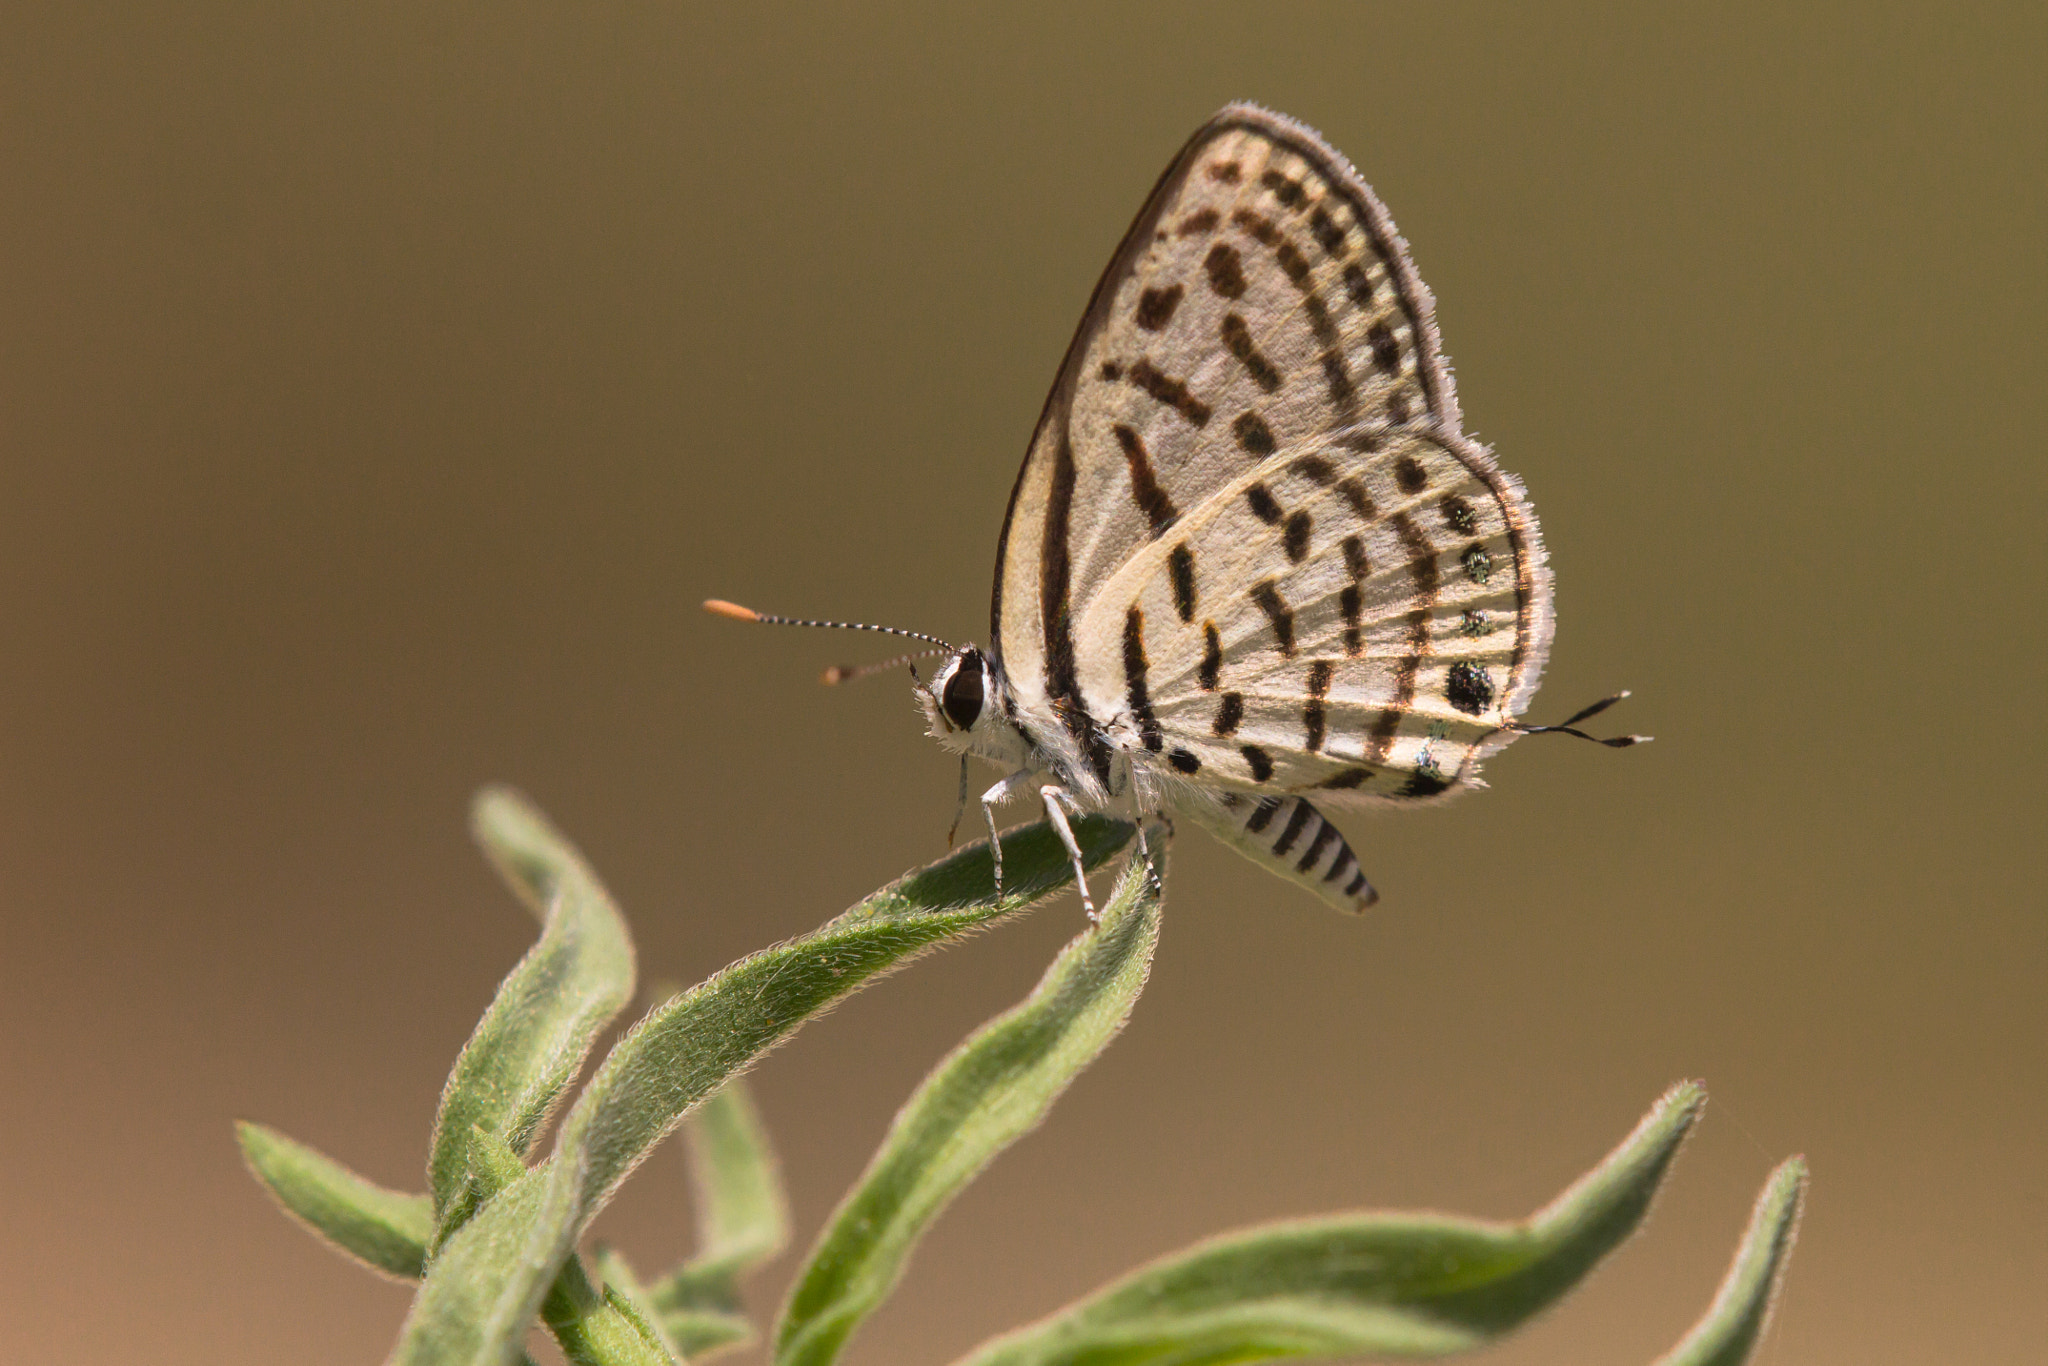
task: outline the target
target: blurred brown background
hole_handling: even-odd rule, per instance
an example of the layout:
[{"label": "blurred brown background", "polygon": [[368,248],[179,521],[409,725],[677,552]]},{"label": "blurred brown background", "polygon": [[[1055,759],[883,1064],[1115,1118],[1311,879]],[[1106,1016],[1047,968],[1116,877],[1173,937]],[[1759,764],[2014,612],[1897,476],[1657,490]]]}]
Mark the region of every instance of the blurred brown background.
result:
[{"label": "blurred brown background", "polygon": [[[1068,333],[1123,226],[1182,137],[1226,99],[1252,97],[1317,125],[1383,193],[1435,290],[1470,423],[1530,485],[1556,558],[1561,627],[1537,720],[1629,685],[1614,726],[1658,734],[1644,751],[1530,742],[1494,762],[1494,791],[1439,812],[1347,822],[1387,901],[1347,923],[1199,837],[1182,840],[1156,977],[1125,1039],[945,1218],[851,1360],[935,1364],[1155,1253],[1251,1219],[1373,1204],[1521,1216],[1597,1158],[1673,1079],[1704,1076],[1716,1099],[1651,1228],[1574,1300],[1488,1361],[1642,1363],[1705,1305],[1770,1163],[1809,1152],[1815,1188],[1767,1364],[2020,1360],[2040,1353],[2048,1272],[2042,839],[2044,94],[2048,25],[2026,6],[1116,6],[963,15],[951,7],[752,8],[668,3],[9,6],[0,20],[0,1028],[9,1113],[0,1131],[0,1354],[13,1361],[366,1363],[389,1348],[407,1296],[334,1258],[273,1211],[238,1166],[229,1120],[260,1117],[392,1184],[415,1186],[443,1072],[532,927],[465,841],[466,797],[487,779],[523,785],[582,843],[634,919],[645,977],[687,979],[812,924],[944,845],[955,771],[920,733],[900,678],[824,692],[821,664],[880,656],[865,640],[746,630],[696,612],[704,595],[979,637],[1002,502]],[[900,975],[809,1030],[756,1074],[808,1239],[911,1084],[962,1032],[1020,995],[1081,918],[1066,900]],[[600,1225],[648,1266],[685,1250],[681,1162],[665,1150]]]}]

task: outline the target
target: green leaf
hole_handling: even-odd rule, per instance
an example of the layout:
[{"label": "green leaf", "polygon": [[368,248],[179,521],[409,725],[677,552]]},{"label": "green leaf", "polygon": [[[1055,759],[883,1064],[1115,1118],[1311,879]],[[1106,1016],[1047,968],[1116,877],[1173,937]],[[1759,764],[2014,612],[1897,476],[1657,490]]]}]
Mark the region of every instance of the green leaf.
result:
[{"label": "green leaf", "polygon": [[1134,859],[1099,922],[1067,945],[1027,1000],[983,1026],[933,1071],[899,1114],[866,1173],[834,1215],[798,1280],[777,1332],[777,1366],[829,1366],[855,1328],[892,1290],[918,1240],[948,1202],[1001,1151],[1041,1122],[1056,1098],[1120,1031],[1145,983],[1157,938],[1162,864]]},{"label": "green leaf", "polygon": [[731,1308],[694,1307],[666,1310],[656,1307],[657,1292],[641,1287],[623,1256],[608,1248],[601,1248],[597,1256],[597,1267],[609,1294],[615,1288],[623,1289],[654,1318],[667,1341],[684,1360],[695,1363],[730,1348],[746,1345],[755,1338],[753,1326],[737,1306],[736,1289],[728,1279],[726,1286],[736,1292]]},{"label": "green leaf", "polygon": [[417,1279],[422,1275],[426,1246],[433,1230],[431,1202],[425,1195],[405,1194],[375,1184],[312,1149],[260,1124],[237,1123],[237,1138],[252,1173],[286,1211],[340,1251],[379,1272],[396,1278]]},{"label": "green leaf", "polygon": [[962,1360],[961,1366],[1138,1366],[1207,1366],[1284,1357],[1431,1356],[1476,1348],[1556,1302],[1640,1223],[1669,1164],[1705,1100],[1698,1085],[1684,1084],[1667,1093],[1631,1136],[1593,1171],[1528,1220],[1507,1224],[1434,1215],[1362,1214],[1277,1223],[1234,1232],[1153,1264],[1035,1324],[989,1342]]},{"label": "green leaf", "polygon": [[[578,1257],[570,1256],[542,1302],[540,1315],[571,1362],[591,1366],[673,1366],[674,1354],[647,1311],[636,1302],[629,1278],[623,1277],[616,1294],[611,1286],[594,1284],[585,1273]],[[498,1135],[480,1127],[471,1128],[468,1162],[471,1174],[463,1197],[478,1209],[529,1172],[516,1152]]]},{"label": "green leaf", "polygon": [[1739,1249],[1707,1313],[1672,1351],[1660,1359],[1656,1366],[1737,1366],[1747,1361],[1764,1332],[1794,1244],[1807,1177],[1804,1159],[1793,1158],[1778,1166],[1760,1196]]},{"label": "green leaf", "polygon": [[[507,1362],[583,1229],[644,1155],[697,1104],[823,1009],[925,950],[1025,908],[1071,879],[1070,864],[1056,836],[1042,822],[1004,836],[1005,893],[994,896],[989,849],[980,843],[890,885],[811,934],[738,961],[690,991],[656,1008],[615,1045],[563,1122],[553,1156],[495,1197],[443,1246],[417,1294],[392,1361],[447,1366]],[[1131,826],[1091,817],[1074,824],[1088,866],[1098,866],[1130,839]]]},{"label": "green leaf", "polygon": [[540,1314],[568,1360],[576,1366],[679,1366],[675,1349],[626,1277],[616,1284],[607,1279],[600,1289],[584,1273],[579,1259],[571,1256],[543,1301]]},{"label": "green leaf", "polygon": [[682,1132],[689,1160],[698,1230],[698,1249],[684,1270],[692,1278],[730,1277],[760,1265],[781,1253],[789,1238],[788,1212],[774,1154],[764,1127],[744,1082],[736,1078],[712,1096],[690,1116]]},{"label": "green leaf", "polygon": [[454,1229],[450,1216],[470,1174],[466,1161],[472,1127],[500,1134],[516,1153],[523,1153],[574,1077],[595,1038],[633,995],[634,956],[626,923],[573,847],[526,800],[504,789],[486,789],[475,801],[472,826],[486,853],[529,908],[544,913],[541,937],[507,977],[460,1055],[446,1085],[431,1145],[427,1177],[444,1237]]},{"label": "green leaf", "polygon": [[645,1292],[646,1300],[679,1350],[692,1360],[753,1341],[755,1330],[743,1311],[738,1281],[741,1275],[777,1255],[787,1243],[789,1230],[786,1204],[772,1148],[743,1080],[735,1077],[688,1116],[683,1129],[693,1187],[698,1229],[698,1251],[689,1261]]},{"label": "green leaf", "polygon": [[660,1321],[664,1331],[687,1361],[701,1361],[727,1350],[750,1345],[757,1337],[753,1324],[744,1314],[706,1309],[684,1309],[662,1315]]}]

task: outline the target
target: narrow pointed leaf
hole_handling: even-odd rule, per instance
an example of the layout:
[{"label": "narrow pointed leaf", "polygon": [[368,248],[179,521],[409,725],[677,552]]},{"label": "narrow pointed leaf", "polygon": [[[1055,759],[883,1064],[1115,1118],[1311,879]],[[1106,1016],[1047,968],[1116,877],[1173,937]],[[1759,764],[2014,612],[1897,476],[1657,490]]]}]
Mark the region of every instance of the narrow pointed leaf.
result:
[{"label": "narrow pointed leaf", "polygon": [[[662,1342],[664,1348],[681,1361],[696,1362],[704,1354],[695,1337],[681,1338],[671,1330],[670,1319],[654,1307],[650,1291],[643,1285],[624,1256],[614,1249],[600,1246],[595,1253],[594,1266],[606,1296],[628,1307],[633,1315],[646,1324],[649,1331]],[[729,1333],[712,1338],[712,1345],[746,1341],[752,1330],[742,1317],[738,1323],[737,1339]]]},{"label": "narrow pointed leaf", "polygon": [[742,1314],[703,1309],[684,1309],[660,1315],[663,1330],[686,1360],[697,1363],[726,1351],[750,1345],[758,1338],[753,1323]]},{"label": "narrow pointed leaf", "polygon": [[1638,1225],[1705,1097],[1687,1083],[1669,1092],[1629,1138],[1592,1172],[1527,1221],[1509,1224],[1431,1215],[1365,1214],[1276,1223],[1228,1234],[1146,1267],[1042,1321],[985,1344],[965,1358],[960,1366],[1208,1366],[1286,1357],[1431,1356],[1478,1348],[1558,1300]]},{"label": "narrow pointed leaf", "polygon": [[[441,1249],[416,1298],[391,1361],[412,1366],[494,1366],[508,1361],[582,1230],[646,1153],[702,1100],[822,1010],[924,951],[1025,908],[1070,881],[1070,865],[1056,837],[1042,822],[1004,836],[1005,892],[995,897],[988,847],[978,843],[890,885],[809,935],[738,961],[688,992],[656,1008],[615,1045],[564,1120],[553,1156],[492,1200]],[[1130,839],[1131,826],[1091,817],[1074,825],[1087,866],[1098,866]]]},{"label": "narrow pointed leaf", "polygon": [[664,1339],[681,1358],[694,1364],[729,1349],[746,1345],[755,1339],[753,1325],[738,1308],[736,1296],[729,1308],[695,1307],[666,1310],[657,1307],[655,1290],[643,1288],[622,1256],[609,1248],[600,1250],[595,1263],[608,1293],[622,1291],[658,1324]]},{"label": "narrow pointed leaf", "polygon": [[239,1122],[236,1135],[252,1173],[286,1211],[341,1252],[388,1276],[417,1280],[422,1274],[428,1241],[434,1228],[429,1197],[394,1191],[371,1182],[321,1154],[263,1125]]},{"label": "narrow pointed leaf", "polygon": [[1158,933],[1161,864],[1134,859],[1099,923],[1067,945],[1026,1001],[983,1026],[935,1069],[901,1111],[865,1174],[832,1219],[800,1276],[778,1330],[775,1359],[779,1366],[829,1366],[855,1328],[892,1290],[919,1239],[950,1200],[1000,1152],[1039,1123],[1059,1095],[1120,1031],[1144,985]]},{"label": "narrow pointed leaf", "polygon": [[1773,1173],[1755,1207],[1744,1238],[1707,1314],[1657,1366],[1738,1366],[1747,1361],[1763,1336],[1793,1248],[1807,1177],[1804,1159],[1794,1158],[1782,1163]]},{"label": "narrow pointed leaf", "polygon": [[581,1262],[572,1255],[542,1303],[541,1317],[572,1366],[678,1366],[679,1357],[647,1308],[625,1284],[593,1284],[582,1272]]},{"label": "narrow pointed leaf", "polygon": [[625,921],[573,847],[521,798],[500,788],[480,793],[472,815],[475,832],[484,849],[528,907],[544,909],[542,936],[507,977],[458,1059],[446,1085],[432,1143],[427,1177],[438,1215],[446,1216],[469,1175],[465,1160],[473,1126],[497,1133],[521,1154],[560,1098],[598,1035],[633,994],[634,956]]},{"label": "narrow pointed leaf", "polygon": [[745,1084],[737,1078],[719,1090],[691,1115],[682,1132],[688,1155],[698,1230],[698,1248],[684,1270],[694,1278],[730,1277],[770,1260],[785,1248],[789,1235],[788,1211],[776,1161],[764,1127]]},{"label": "narrow pointed leaf", "polygon": [[692,1113],[683,1126],[696,1214],[698,1251],[688,1262],[645,1291],[645,1298],[680,1351],[692,1359],[754,1340],[755,1332],[743,1309],[738,1277],[778,1254],[788,1242],[788,1213],[775,1158],[763,1125],[743,1080],[735,1077]]}]

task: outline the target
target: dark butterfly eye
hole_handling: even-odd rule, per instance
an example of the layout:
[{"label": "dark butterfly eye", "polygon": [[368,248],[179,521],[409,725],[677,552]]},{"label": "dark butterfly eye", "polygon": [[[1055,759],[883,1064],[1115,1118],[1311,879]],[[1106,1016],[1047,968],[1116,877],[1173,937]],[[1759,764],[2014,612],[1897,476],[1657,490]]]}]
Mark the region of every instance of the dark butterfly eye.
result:
[{"label": "dark butterfly eye", "polygon": [[982,709],[984,698],[983,662],[979,651],[970,650],[962,654],[957,665],[943,687],[942,708],[948,720],[961,730],[970,730]]}]

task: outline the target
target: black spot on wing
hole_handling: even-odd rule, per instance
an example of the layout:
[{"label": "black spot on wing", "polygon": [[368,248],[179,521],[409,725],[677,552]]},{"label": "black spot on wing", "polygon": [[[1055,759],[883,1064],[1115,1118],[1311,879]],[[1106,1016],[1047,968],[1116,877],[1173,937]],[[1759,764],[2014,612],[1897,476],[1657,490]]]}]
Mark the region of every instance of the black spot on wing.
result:
[{"label": "black spot on wing", "polygon": [[1146,359],[1140,359],[1131,366],[1128,375],[1129,381],[1160,403],[1175,410],[1192,425],[1202,428],[1211,417],[1211,408],[1190,392],[1182,381],[1161,372]]},{"label": "black spot on wing", "polygon": [[1358,264],[1354,262],[1343,267],[1342,278],[1348,295],[1355,306],[1361,309],[1369,308],[1373,302],[1374,289],[1370,278]]},{"label": "black spot on wing", "polygon": [[1223,738],[1234,734],[1242,720],[1244,712],[1242,694],[1231,692],[1222,695],[1217,713],[1212,723],[1212,734]]},{"label": "black spot on wing", "polygon": [[1362,539],[1357,535],[1345,537],[1342,542],[1342,549],[1348,573],[1355,584],[1362,584],[1369,576],[1369,563]]},{"label": "black spot on wing", "polygon": [[1291,209],[1299,209],[1306,201],[1306,194],[1301,183],[1274,169],[1268,169],[1261,175],[1261,183],[1272,192],[1282,205]]},{"label": "black spot on wing", "polygon": [[1244,496],[1254,515],[1269,526],[1278,526],[1284,518],[1283,510],[1263,483],[1254,483],[1246,488]]},{"label": "black spot on wing", "polygon": [[1177,748],[1168,753],[1167,758],[1172,767],[1184,774],[1193,775],[1201,769],[1201,762],[1197,756],[1186,750]]},{"label": "black spot on wing", "polygon": [[1447,526],[1455,533],[1469,536],[1476,531],[1478,524],[1477,516],[1470,504],[1455,494],[1448,494],[1440,502],[1439,509]]},{"label": "black spot on wing", "polygon": [[1326,714],[1323,700],[1327,695],[1333,675],[1333,665],[1328,660],[1316,660],[1311,663],[1307,682],[1308,698],[1303,707],[1303,722],[1305,734],[1304,749],[1312,753],[1321,751],[1326,731]]},{"label": "black spot on wing", "polygon": [[1333,404],[1341,414],[1348,416],[1356,410],[1356,393],[1342,354],[1337,348],[1331,347],[1322,353],[1321,362],[1328,390]]},{"label": "black spot on wing", "polygon": [[1398,374],[1400,366],[1399,346],[1389,327],[1383,321],[1372,325],[1367,331],[1366,338],[1372,352],[1375,365],[1383,374]]},{"label": "black spot on wing", "polygon": [[1308,556],[1311,528],[1311,515],[1305,510],[1298,510],[1286,517],[1283,530],[1283,539],[1285,551],[1291,562],[1299,564]]},{"label": "black spot on wing", "polygon": [[1183,286],[1177,283],[1169,287],[1156,287],[1143,290],[1134,315],[1138,326],[1148,331],[1160,331],[1170,322],[1183,295]]},{"label": "black spot on wing", "polygon": [[1459,710],[1474,716],[1482,714],[1492,703],[1495,693],[1494,685],[1483,668],[1469,661],[1458,661],[1449,667],[1447,683],[1447,696],[1452,705]]},{"label": "black spot on wing", "polygon": [[1284,657],[1293,658],[1295,651],[1294,622],[1292,610],[1280,595],[1272,579],[1258,581],[1250,591],[1250,597],[1267,617],[1275,636],[1277,646]]},{"label": "black spot on wing", "polygon": [[1345,246],[1345,231],[1330,216],[1323,205],[1319,204],[1310,212],[1309,223],[1311,233],[1327,256],[1338,257],[1343,253]]},{"label": "black spot on wing", "polygon": [[1204,626],[1204,654],[1199,671],[1199,683],[1202,689],[1213,692],[1218,686],[1220,677],[1221,655],[1220,635],[1214,621],[1205,621]]},{"label": "black spot on wing", "polygon": [[1375,520],[1378,514],[1376,506],[1360,481],[1355,478],[1346,478],[1336,485],[1337,490],[1346,500],[1361,523]]},{"label": "black spot on wing", "polygon": [[1373,776],[1373,770],[1361,767],[1343,769],[1316,784],[1317,788],[1345,790],[1359,788]]},{"label": "black spot on wing", "polygon": [[1354,658],[1361,655],[1363,650],[1362,621],[1362,590],[1359,584],[1353,583],[1345,587],[1340,594],[1340,608],[1345,622],[1343,638],[1346,655]]},{"label": "black spot on wing", "polygon": [[1191,623],[1196,609],[1196,588],[1192,553],[1186,544],[1179,544],[1169,553],[1168,562],[1176,609],[1183,623]]},{"label": "black spot on wing", "polygon": [[1327,487],[1334,483],[1336,476],[1335,467],[1326,459],[1318,455],[1311,454],[1301,456],[1290,462],[1289,469],[1293,472],[1307,478],[1320,485]]},{"label": "black spot on wing", "polygon": [[1414,798],[1435,796],[1448,789],[1451,783],[1438,772],[1418,768],[1413,773],[1402,790],[1401,796]]},{"label": "black spot on wing", "polygon": [[[1242,260],[1236,248],[1225,242],[1216,242],[1204,258],[1204,267],[1210,287],[1215,294],[1230,301],[1243,297],[1247,287],[1242,268]],[[1209,210],[1209,226],[1214,227],[1215,213]]]},{"label": "black spot on wing", "polygon": [[1133,498],[1150,522],[1155,538],[1171,527],[1179,515],[1174,503],[1158,482],[1145,447],[1137,432],[1129,426],[1118,424],[1113,427],[1113,434],[1124,454],[1129,470]]},{"label": "black spot on wing", "polygon": [[[1247,818],[1245,828],[1252,833],[1261,833],[1267,828],[1284,803],[1283,799],[1276,797],[1267,797],[1259,800]],[[1251,753],[1259,753],[1258,763],[1263,763],[1265,767],[1264,775],[1257,778],[1264,782],[1271,772],[1270,762],[1266,760],[1264,755],[1253,747],[1245,747],[1248,759]]]},{"label": "black spot on wing", "polygon": [[1225,315],[1220,326],[1221,336],[1227,347],[1263,391],[1270,393],[1277,391],[1282,383],[1282,376],[1258,348],[1243,317],[1235,313]]},{"label": "black spot on wing", "polygon": [[[1239,748],[1254,781],[1263,783],[1271,779],[1273,772],[1273,764],[1268,754],[1260,746],[1244,745]],[[1263,829],[1265,824],[1271,820],[1272,811],[1277,810],[1279,803],[1277,799],[1265,799],[1274,803],[1269,809],[1263,800],[1247,827],[1255,831]]]},{"label": "black spot on wing", "polygon": [[1233,423],[1233,431],[1240,445],[1248,453],[1260,459],[1273,453],[1278,446],[1271,430],[1257,413],[1246,411]]},{"label": "black spot on wing", "polygon": [[1362,618],[1363,586],[1369,572],[1369,564],[1362,539],[1355,535],[1343,538],[1342,549],[1351,581],[1340,593],[1340,608],[1344,621],[1344,643],[1347,656],[1357,657],[1363,652]]},{"label": "black spot on wing", "polygon": [[1396,463],[1395,471],[1396,479],[1402,491],[1411,495],[1419,493],[1428,485],[1428,475],[1423,466],[1413,456],[1402,456]]}]

